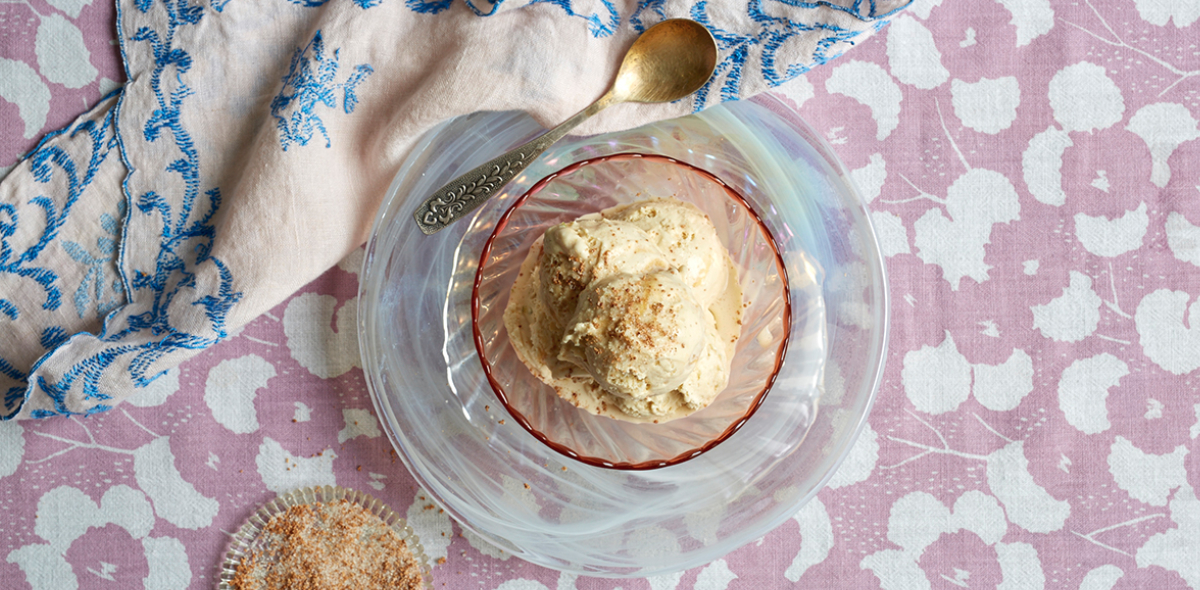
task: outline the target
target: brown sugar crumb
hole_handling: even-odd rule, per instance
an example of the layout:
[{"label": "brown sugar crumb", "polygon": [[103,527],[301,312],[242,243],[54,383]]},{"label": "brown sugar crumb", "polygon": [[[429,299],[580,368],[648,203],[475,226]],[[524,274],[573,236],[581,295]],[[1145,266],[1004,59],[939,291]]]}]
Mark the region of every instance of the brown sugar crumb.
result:
[{"label": "brown sugar crumb", "polygon": [[437,564],[442,565],[446,564],[446,558],[444,557],[439,557],[437,560]]},{"label": "brown sugar crumb", "polygon": [[239,590],[415,590],[423,587],[421,568],[404,539],[381,519],[356,504],[343,499],[330,503],[317,503],[292,506],[282,513],[272,516],[262,531],[263,547],[250,552],[242,559],[231,582],[232,587]]}]

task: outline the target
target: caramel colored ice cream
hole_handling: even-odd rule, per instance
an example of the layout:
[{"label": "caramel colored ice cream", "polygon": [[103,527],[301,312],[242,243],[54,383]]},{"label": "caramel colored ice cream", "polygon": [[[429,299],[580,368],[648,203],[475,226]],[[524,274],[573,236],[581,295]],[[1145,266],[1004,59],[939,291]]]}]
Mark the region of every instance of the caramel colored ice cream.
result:
[{"label": "caramel colored ice cream", "polygon": [[663,422],[691,414],[709,405],[728,383],[730,362],[740,326],[741,292],[730,258],[708,216],[692,205],[670,198],[655,198],[617,207],[552,227],[533,245],[514,284],[504,318],[514,350],[531,371],[574,405],[597,414],[635,422]]}]

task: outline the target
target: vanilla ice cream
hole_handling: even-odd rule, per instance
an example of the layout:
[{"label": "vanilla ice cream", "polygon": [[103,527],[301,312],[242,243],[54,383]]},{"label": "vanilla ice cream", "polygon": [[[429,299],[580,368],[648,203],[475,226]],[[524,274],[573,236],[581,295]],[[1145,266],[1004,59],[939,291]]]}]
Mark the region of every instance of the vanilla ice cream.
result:
[{"label": "vanilla ice cream", "polygon": [[741,291],[730,258],[709,218],[694,206],[672,198],[655,198],[617,207],[551,227],[532,247],[513,286],[504,319],[514,350],[531,371],[574,405],[596,414],[637,422],[662,422],[685,416],[709,405],[726,385],[741,317]]}]

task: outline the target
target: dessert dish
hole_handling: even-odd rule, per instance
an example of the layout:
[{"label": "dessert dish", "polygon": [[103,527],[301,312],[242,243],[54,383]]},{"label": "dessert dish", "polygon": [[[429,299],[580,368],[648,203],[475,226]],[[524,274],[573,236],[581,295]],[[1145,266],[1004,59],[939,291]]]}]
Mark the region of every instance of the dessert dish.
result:
[{"label": "dessert dish", "polygon": [[[385,196],[360,276],[359,323],[364,372],[381,426],[415,480],[454,520],[514,557],[581,576],[644,578],[704,566],[789,520],[816,492],[851,449],[878,386],[887,342],[887,300],[882,258],[870,227],[870,213],[832,149],[786,105],[766,94],[758,99],[726,103],[693,116],[610,135],[566,139],[469,219],[427,237],[410,221],[414,195],[426,195],[462,171],[544,130],[522,113],[482,113],[447,123],[418,143]],[[639,424],[590,414],[559,397],[518,359],[502,318],[514,283],[533,242],[551,226],[649,195],[675,195],[705,210],[728,246],[743,290],[743,324],[727,387],[707,409],[664,424]],[[706,515],[703,535],[697,534],[695,515]]]},{"label": "dessert dish", "polygon": [[550,227],[530,248],[511,292],[503,318],[515,352],[532,373],[573,405],[597,415],[633,422],[665,422],[686,416],[707,407],[728,384],[730,364],[741,327],[742,293],[733,264],[711,220],[693,205],[668,196],[632,202]]}]

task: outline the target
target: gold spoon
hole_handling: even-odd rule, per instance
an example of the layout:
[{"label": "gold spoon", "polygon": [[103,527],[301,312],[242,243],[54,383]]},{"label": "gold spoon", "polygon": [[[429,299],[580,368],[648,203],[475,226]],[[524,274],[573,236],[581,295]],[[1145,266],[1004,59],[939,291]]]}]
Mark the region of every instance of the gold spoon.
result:
[{"label": "gold spoon", "polygon": [[452,223],[498,192],[545,150],[586,119],[611,105],[623,102],[653,103],[674,101],[686,97],[702,87],[714,72],[717,59],[716,43],[710,32],[703,25],[687,19],[671,19],[659,23],[646,30],[633,44],[624,57],[614,83],[602,97],[561,124],[542,135],[458,177],[437,191],[422,203],[414,213],[414,219],[423,233],[430,235]]}]

